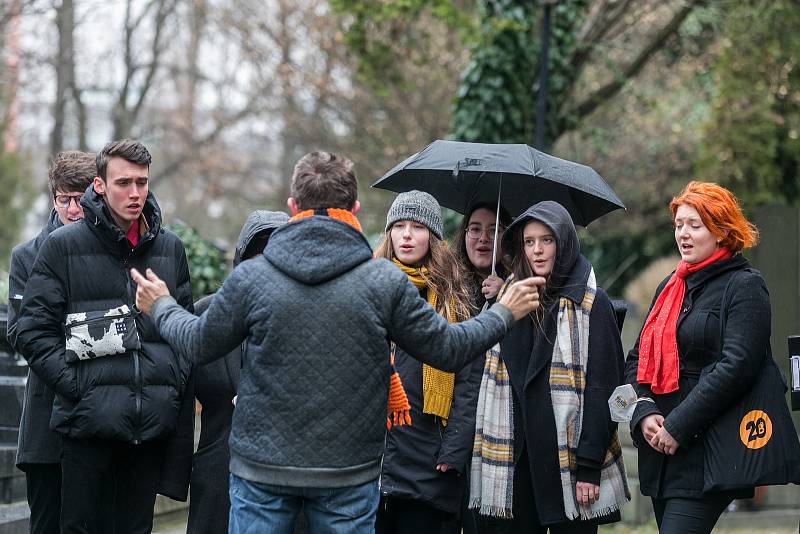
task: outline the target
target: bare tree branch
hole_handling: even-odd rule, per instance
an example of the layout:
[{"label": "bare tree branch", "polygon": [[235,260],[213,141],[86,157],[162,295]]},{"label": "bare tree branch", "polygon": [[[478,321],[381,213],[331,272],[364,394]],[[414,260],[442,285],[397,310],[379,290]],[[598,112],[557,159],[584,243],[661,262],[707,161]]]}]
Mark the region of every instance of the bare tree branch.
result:
[{"label": "bare tree branch", "polygon": [[573,70],[579,71],[590,56],[592,50],[616,25],[619,21],[628,11],[633,0],[597,0],[592,6],[576,38],[577,43],[569,62]]},{"label": "bare tree branch", "polygon": [[665,42],[676,33],[684,21],[701,0],[687,0],[673,15],[669,22],[653,35],[652,39],[642,48],[632,62],[625,67],[614,79],[588,96],[583,102],[570,109],[558,119],[563,126],[562,133],[574,128],[576,121],[567,121],[568,117],[582,118],[590,114],[601,105],[613,97],[624,87],[627,82],[638,74],[654,54],[663,48]]}]

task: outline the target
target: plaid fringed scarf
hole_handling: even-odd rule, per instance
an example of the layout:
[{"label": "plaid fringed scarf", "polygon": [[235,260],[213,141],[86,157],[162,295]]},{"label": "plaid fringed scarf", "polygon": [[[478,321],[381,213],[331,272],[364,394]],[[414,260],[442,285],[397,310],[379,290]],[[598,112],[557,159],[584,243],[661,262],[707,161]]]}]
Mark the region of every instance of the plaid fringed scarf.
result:
[{"label": "plaid fringed scarf", "polygon": [[480,514],[503,518],[512,518],[514,461],[513,446],[513,408],[512,391],[506,367],[500,356],[500,346],[496,345],[486,353],[486,360],[480,388],[476,416],[476,429],[471,464],[470,493],[469,508],[477,509]]},{"label": "plaid fringed scarf", "polygon": [[556,332],[550,371],[550,389],[556,429],[565,516],[570,520],[578,519],[585,520],[601,517],[617,511],[630,498],[618,435],[614,434],[601,469],[600,496],[598,501],[587,505],[578,504],[575,493],[577,468],[576,453],[582,429],[584,391],[588,358],[590,316],[597,289],[595,276],[593,268],[590,272],[583,301],[578,305],[564,297],[560,298]]},{"label": "plaid fringed scarf", "polygon": [[[411,424],[410,411],[410,405],[398,374],[394,366],[393,349],[390,358],[391,369],[387,407],[387,429],[394,425]],[[304,210],[291,217],[289,221],[296,221],[316,215],[327,216],[345,223],[362,233],[362,227],[353,213],[347,210],[336,208],[328,208],[326,209]]]},{"label": "plaid fringed scarf", "polygon": [[[443,426],[447,425],[454,394],[455,374],[439,370],[423,363],[422,371],[423,413],[437,416],[441,419]],[[418,290],[427,289],[427,303],[437,310],[438,300],[438,294],[428,287],[428,272],[426,267],[414,268],[405,265],[396,259],[392,259],[393,263],[401,269]],[[457,322],[457,318],[455,310],[455,302],[451,301],[444,308],[444,315],[450,324]]]}]

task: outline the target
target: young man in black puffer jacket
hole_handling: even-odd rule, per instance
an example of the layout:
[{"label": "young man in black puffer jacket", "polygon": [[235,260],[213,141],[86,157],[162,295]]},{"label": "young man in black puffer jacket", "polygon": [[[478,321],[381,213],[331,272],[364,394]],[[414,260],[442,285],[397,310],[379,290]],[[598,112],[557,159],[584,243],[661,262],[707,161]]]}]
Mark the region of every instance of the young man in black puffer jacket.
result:
[{"label": "young man in black puffer jacket", "polygon": [[[17,326],[17,346],[36,374],[56,393],[50,427],[63,435],[61,532],[151,532],[153,508],[168,439],[176,434],[181,399],[188,381],[190,362],[172,350],[148,318],[134,311],[135,287],[130,278],[129,268],[148,266],[160,275],[185,310],[193,309],[187,261],[181,240],[161,226],[161,213],[153,195],[148,190],[150,155],[145,147],[132,139],[109,143],[97,156],[97,176],[83,196],[84,221],[55,230],[42,246],[27,285]],[[103,356],[97,347],[89,357],[68,363],[65,342],[65,321],[69,314],[109,311],[124,306],[133,311],[140,347]],[[102,342],[121,331],[112,327],[99,337]]]}]

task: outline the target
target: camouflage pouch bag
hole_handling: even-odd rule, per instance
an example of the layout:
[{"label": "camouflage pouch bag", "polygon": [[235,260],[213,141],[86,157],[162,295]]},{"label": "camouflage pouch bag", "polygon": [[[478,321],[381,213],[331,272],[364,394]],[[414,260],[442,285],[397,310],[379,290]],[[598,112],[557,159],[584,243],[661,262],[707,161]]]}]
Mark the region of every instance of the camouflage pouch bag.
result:
[{"label": "camouflage pouch bag", "polygon": [[66,351],[65,359],[69,363],[120,354],[133,350],[139,350],[141,346],[134,315],[128,305],[123,305],[116,308],[106,310],[68,314],[65,321]]}]

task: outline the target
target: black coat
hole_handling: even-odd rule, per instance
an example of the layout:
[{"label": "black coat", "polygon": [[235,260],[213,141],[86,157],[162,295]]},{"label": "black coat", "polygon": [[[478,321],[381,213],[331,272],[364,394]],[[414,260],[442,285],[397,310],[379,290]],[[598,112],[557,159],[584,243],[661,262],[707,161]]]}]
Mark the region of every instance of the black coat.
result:
[{"label": "black coat", "polygon": [[[238,347],[223,358],[195,368],[195,396],[202,406],[201,415],[201,431],[197,450],[193,458],[190,490],[191,494],[187,534],[216,533],[222,534],[228,531],[228,510],[230,505],[228,489],[230,455],[228,443],[234,407],[232,400],[236,394],[242,359],[242,348]],[[202,314],[207,308],[213,296],[206,296],[195,303],[195,313]]]},{"label": "black coat", "polygon": [[[538,316],[539,325],[529,318],[519,320],[500,344],[500,353],[508,371],[513,393],[514,411],[514,446],[515,470],[530,469],[535,502],[541,524],[548,525],[566,522],[558,455],[557,436],[550,389],[550,368],[556,331],[559,298],[565,297],[579,304],[584,298],[591,265],[580,253],[574,226],[565,210],[548,210],[551,201],[538,204],[516,219],[504,235],[504,250],[511,250],[511,235],[517,225],[536,218],[554,231],[557,244],[557,254],[554,269],[548,280],[543,313]],[[610,417],[607,401],[616,387],[623,382],[624,356],[614,310],[606,293],[598,287],[590,316],[588,358],[583,403],[583,424],[576,454],[578,467],[577,476],[579,481],[599,484],[601,466],[617,427]],[[620,520],[619,511],[593,522],[606,523]],[[519,463],[523,450],[527,450],[528,466]]]},{"label": "black coat", "polygon": [[[553,524],[567,521],[564,510],[557,445],[556,430],[550,391],[550,365],[556,329],[558,305],[552,304],[544,316],[541,330],[528,319],[520,321],[500,344],[502,357],[507,367],[514,395],[514,440],[515,462],[519,460],[523,450],[527,450],[528,466],[515,464],[515,469],[530,468],[534,495],[541,524]],[[607,401],[616,386],[622,382],[624,358],[614,313],[610,300],[603,290],[598,288],[590,318],[589,357],[584,394],[583,426],[577,452],[578,480],[599,484],[600,468],[617,426],[610,418]],[[585,281],[584,289],[577,288],[569,298],[576,302],[583,300]],[[617,513],[605,518],[607,523],[620,518]]]},{"label": "black coat", "polygon": [[66,314],[107,309],[125,304],[133,309],[135,301],[135,286],[130,277],[129,268],[134,267],[141,271],[150,268],[165,281],[170,291],[185,308],[192,309],[187,261],[182,244],[174,234],[162,228],[159,209],[151,193],[146,200],[143,214],[148,226],[135,248],[131,248],[123,232],[113,221],[103,200],[90,186],[82,200],[85,217],[83,221],[54,230],[42,246],[27,285],[17,326],[17,346],[32,368],[56,393],[50,427],[73,438],[94,438],[113,439],[133,443],[170,437],[176,434],[181,396],[189,383],[190,359],[174,352],[162,338],[148,316],[138,315],[136,321],[142,348],[138,351],[68,364],[65,360],[63,324]]},{"label": "black coat", "polygon": [[[26,464],[60,463],[61,435],[50,430],[49,425],[54,397],[54,392],[33,372],[29,369],[25,389],[16,456],[16,465],[24,471]],[[55,210],[52,210],[47,223],[36,237],[13,248],[9,273],[8,293],[10,298],[24,294],[26,285],[39,250],[51,232],[62,225]],[[8,340],[15,349],[17,313],[14,305],[10,305],[8,313]]]},{"label": "black coat", "polygon": [[[636,382],[639,341],[630,352],[626,364],[626,381],[634,385],[639,396],[652,398],[656,402],[638,402],[631,424],[631,433],[638,448],[640,488],[644,495],[660,498],[683,497],[698,497],[702,495],[704,468],[702,431],[753,384],[760,370],[771,333],[771,317],[769,297],[764,279],[757,271],[751,270],[739,276],[736,284],[729,289],[728,310],[720,310],[721,300],[728,281],[733,274],[750,266],[740,254],[731,258],[714,263],[686,277],[686,290],[677,324],[677,338],[680,367],[679,389],[671,394],[654,395],[649,387]],[[661,413],[665,418],[664,426],[680,446],[674,456],[666,456],[654,450],[643,439],[640,424],[645,416]],[[704,367],[715,362],[721,362],[700,382],[700,373]],[[726,313],[726,329],[720,338],[720,313]],[[668,281],[668,277],[659,285],[653,304]],[[719,346],[724,337],[724,347]]]},{"label": "black coat", "polygon": [[[423,364],[397,347],[395,354],[395,366],[407,395],[411,409],[412,425],[393,426],[387,433],[381,477],[381,493],[390,497],[416,499],[446,512],[455,514],[460,510],[465,486],[463,479],[469,467],[474,438],[477,401],[484,362],[484,358],[479,357],[456,374],[453,399],[447,425],[443,425],[440,417],[423,413],[422,370]],[[438,464],[447,464],[452,468],[443,473],[435,469]]]}]

